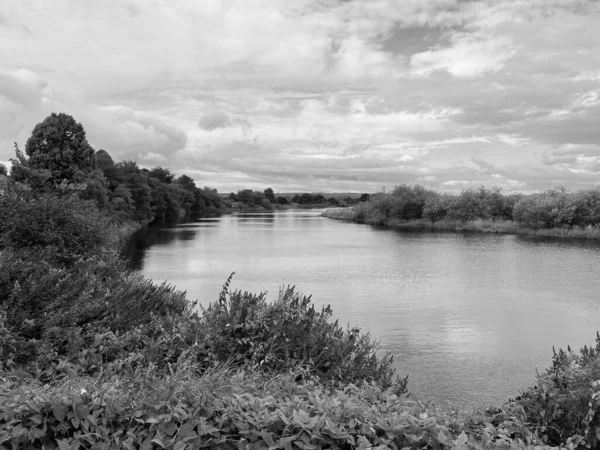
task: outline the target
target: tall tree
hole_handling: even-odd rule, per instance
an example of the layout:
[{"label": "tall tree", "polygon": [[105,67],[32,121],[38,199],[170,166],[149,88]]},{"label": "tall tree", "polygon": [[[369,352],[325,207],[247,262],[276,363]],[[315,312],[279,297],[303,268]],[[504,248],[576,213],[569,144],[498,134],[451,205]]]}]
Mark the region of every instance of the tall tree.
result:
[{"label": "tall tree", "polygon": [[29,166],[33,169],[46,169],[51,171],[53,181],[65,179],[69,181],[82,181],[94,168],[95,163],[94,156],[94,151],[87,141],[85,130],[72,116],[62,113],[53,113],[42,122],[35,126],[31,136],[27,141],[25,151],[29,157]]}]

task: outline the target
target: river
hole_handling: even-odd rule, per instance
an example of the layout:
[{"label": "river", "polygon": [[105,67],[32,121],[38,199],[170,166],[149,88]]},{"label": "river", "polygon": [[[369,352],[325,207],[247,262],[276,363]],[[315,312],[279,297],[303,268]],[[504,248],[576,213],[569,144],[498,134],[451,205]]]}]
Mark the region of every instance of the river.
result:
[{"label": "river", "polygon": [[395,231],[319,217],[322,210],[285,210],[276,212],[242,213],[178,224],[148,227],[135,235],[124,252],[132,267],[157,282],[167,281],[203,304],[216,300],[225,280],[235,270],[232,287],[251,292],[267,291],[273,301],[282,285],[295,285],[298,292],[312,294],[315,305],[331,304],[336,318],[370,333],[382,342],[382,348],[393,351],[398,374],[409,374],[409,387],[415,398],[464,406],[500,404],[534,382],[536,365],[541,371],[551,363],[552,346],[579,348],[593,343],[600,325],[600,242],[477,233]]}]

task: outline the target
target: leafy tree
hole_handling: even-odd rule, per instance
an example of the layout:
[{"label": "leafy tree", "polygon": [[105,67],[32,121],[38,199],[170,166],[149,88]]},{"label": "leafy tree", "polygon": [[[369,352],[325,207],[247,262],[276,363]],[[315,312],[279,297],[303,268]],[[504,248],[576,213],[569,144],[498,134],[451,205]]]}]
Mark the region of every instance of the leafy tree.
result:
[{"label": "leafy tree", "polygon": [[452,199],[448,196],[430,196],[426,201],[423,210],[423,218],[430,220],[433,223],[444,219],[447,215],[450,208],[452,204]]},{"label": "leafy tree", "polygon": [[282,205],[289,204],[289,202],[287,198],[282,196],[278,197],[277,198],[277,203]]},{"label": "leafy tree", "polygon": [[273,189],[269,187],[263,191],[264,196],[266,197],[269,202],[274,203],[276,202],[276,200]]},{"label": "leafy tree", "polygon": [[160,167],[156,167],[149,171],[148,176],[160,180],[162,183],[169,184],[173,183],[175,176],[169,169]]},{"label": "leafy tree", "polygon": [[298,201],[299,204],[307,205],[311,205],[313,202],[313,198],[312,194],[308,193],[303,193],[299,196]]},{"label": "leafy tree", "polygon": [[135,212],[135,204],[130,190],[125,185],[118,185],[109,195],[109,202],[108,207],[111,214],[122,221],[131,220]]},{"label": "leafy tree", "polygon": [[145,176],[134,161],[125,161],[116,164],[118,177],[119,181],[130,191],[135,207],[133,219],[142,222],[146,222],[150,221],[154,218],[151,205],[152,197],[152,192]]},{"label": "leafy tree", "polygon": [[193,192],[197,189],[197,187],[193,179],[190,177],[184,174],[179,177],[176,181],[176,183],[180,185],[180,186],[188,191]]},{"label": "leafy tree", "polygon": [[112,158],[108,152],[104,149],[100,149],[94,155],[96,167],[97,168],[103,171],[109,168],[114,168],[115,164]]},{"label": "leafy tree", "polygon": [[326,202],[326,198],[321,194],[317,194],[313,196],[312,201],[313,204],[319,204],[324,203]]},{"label": "leafy tree", "polygon": [[359,201],[361,202],[365,202],[369,200],[371,196],[371,195],[367,193],[364,193],[360,196]]},{"label": "leafy tree", "polygon": [[53,113],[34,127],[31,137],[27,140],[25,151],[29,158],[28,162],[31,169],[49,169],[53,180],[83,181],[86,175],[94,169],[95,161],[93,148],[88,144],[84,127],[71,116],[63,113],[58,114]]},{"label": "leafy tree", "polygon": [[6,166],[2,164],[0,164],[0,175],[8,176],[8,172]]}]

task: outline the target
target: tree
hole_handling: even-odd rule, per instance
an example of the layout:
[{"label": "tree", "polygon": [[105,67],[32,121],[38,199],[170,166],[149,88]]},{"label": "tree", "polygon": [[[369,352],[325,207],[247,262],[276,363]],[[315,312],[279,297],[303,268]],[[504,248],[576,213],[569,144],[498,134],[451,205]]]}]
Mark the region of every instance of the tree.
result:
[{"label": "tree", "polygon": [[371,195],[367,193],[364,193],[360,196],[359,201],[362,202],[366,202],[370,200]]},{"label": "tree", "polygon": [[264,191],[264,195],[267,199],[269,202],[274,203],[276,202],[276,197],[275,197],[273,189],[269,187],[270,188],[265,189]]},{"label": "tree", "polygon": [[84,127],[71,116],[63,113],[58,114],[53,113],[34,127],[31,137],[27,140],[25,151],[29,158],[28,162],[31,169],[48,169],[51,173],[52,181],[59,181],[63,179],[80,182],[84,180],[87,174],[93,170],[95,164],[93,148],[88,144]]},{"label": "tree", "polygon": [[2,175],[7,176],[8,174],[6,166],[2,164],[0,164],[0,175]]},{"label": "tree", "polygon": [[171,184],[175,179],[175,175],[168,169],[160,167],[156,167],[149,171],[148,176],[159,180],[163,183],[167,184]]},{"label": "tree", "polygon": [[197,189],[197,187],[193,179],[190,177],[184,174],[179,177],[176,181],[181,187],[188,191],[193,192]]},{"label": "tree", "polygon": [[313,196],[309,193],[303,193],[299,196],[298,201],[299,204],[309,205],[313,203]]},{"label": "tree", "polygon": [[103,149],[99,149],[95,154],[95,163],[97,168],[103,171],[106,171],[106,169],[113,168],[115,164],[112,158],[108,152]]}]

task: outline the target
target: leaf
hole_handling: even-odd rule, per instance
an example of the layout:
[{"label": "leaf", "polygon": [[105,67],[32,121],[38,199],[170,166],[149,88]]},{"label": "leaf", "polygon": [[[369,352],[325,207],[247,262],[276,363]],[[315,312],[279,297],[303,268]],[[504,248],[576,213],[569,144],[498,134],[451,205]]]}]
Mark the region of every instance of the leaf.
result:
[{"label": "leaf", "polygon": [[465,432],[464,431],[457,437],[456,442],[459,446],[463,446],[467,444],[468,438]]},{"label": "leaf", "polygon": [[69,439],[60,439],[62,440],[57,440],[57,443],[60,450],[70,450]]},{"label": "leaf", "polygon": [[263,430],[260,434],[263,439],[270,447],[275,446],[276,446],[276,444],[271,435],[268,433],[264,431]]},{"label": "leaf", "polygon": [[152,443],[154,443],[158,445],[159,446],[164,449],[166,447],[161,438],[157,435],[153,440],[152,438]]},{"label": "leaf", "polygon": [[445,434],[441,431],[437,434],[437,438],[438,442],[444,445],[447,443],[447,438]]},{"label": "leaf", "polygon": [[179,442],[176,442],[173,448],[173,450],[183,450],[186,446],[187,445],[186,442],[181,441],[177,441]]},{"label": "leaf", "polygon": [[62,403],[54,403],[52,406],[53,413],[55,417],[58,421],[62,422],[65,420],[67,409],[68,411],[68,406]]}]

